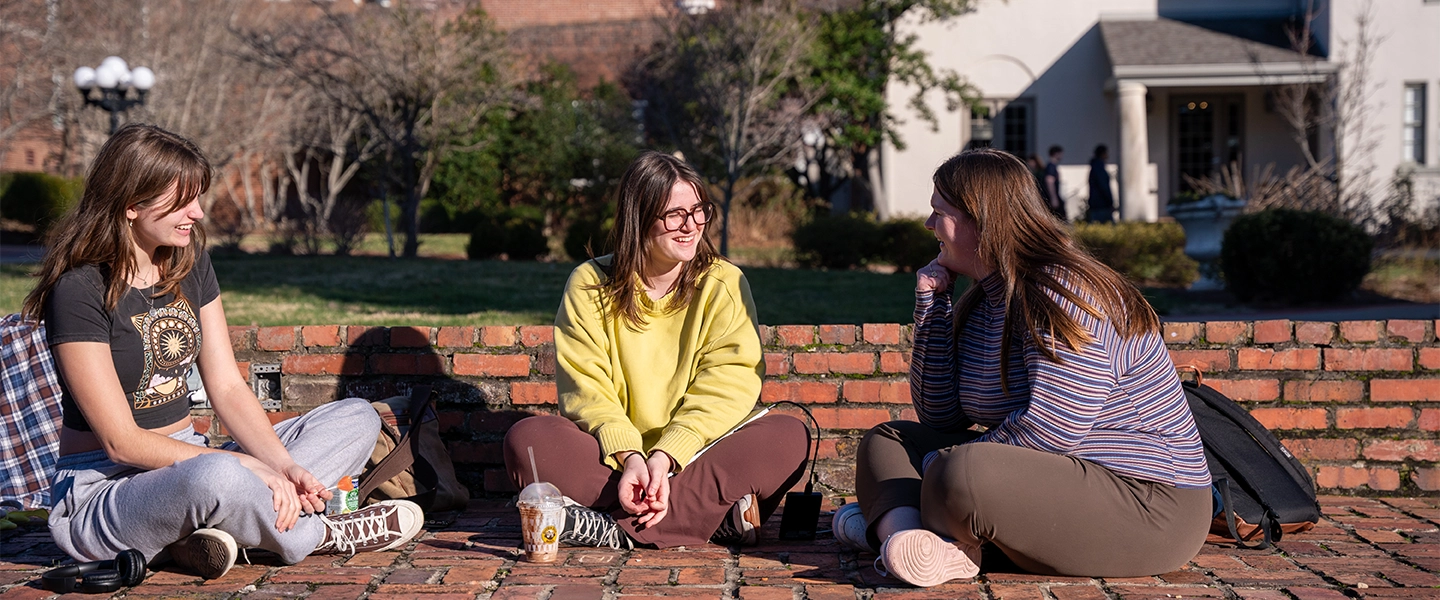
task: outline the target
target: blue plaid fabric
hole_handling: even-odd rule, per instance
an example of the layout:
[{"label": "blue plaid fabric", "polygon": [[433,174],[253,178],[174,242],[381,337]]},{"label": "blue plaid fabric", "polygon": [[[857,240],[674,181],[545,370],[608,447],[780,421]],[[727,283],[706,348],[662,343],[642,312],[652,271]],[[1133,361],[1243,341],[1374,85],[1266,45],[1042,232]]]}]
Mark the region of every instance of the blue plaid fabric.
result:
[{"label": "blue plaid fabric", "polygon": [[10,314],[0,319],[0,422],[4,443],[0,445],[0,500],[16,500],[25,508],[50,508],[50,480],[57,459],[61,424],[60,387],[47,342],[43,324],[23,320],[19,314]]}]

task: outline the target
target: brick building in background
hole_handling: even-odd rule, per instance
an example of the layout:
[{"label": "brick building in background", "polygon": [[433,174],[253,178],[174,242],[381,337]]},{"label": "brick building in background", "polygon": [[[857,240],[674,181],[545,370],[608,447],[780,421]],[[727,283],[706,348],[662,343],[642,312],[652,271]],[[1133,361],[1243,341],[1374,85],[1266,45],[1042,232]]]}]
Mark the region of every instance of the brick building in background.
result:
[{"label": "brick building in background", "polygon": [[[661,20],[677,9],[677,3],[670,0],[559,0],[537,1],[509,0],[481,0],[480,4],[500,28],[510,36],[512,50],[523,65],[534,68],[551,61],[567,64],[573,69],[581,86],[588,89],[601,81],[620,82],[635,61],[644,55],[662,30]],[[686,6],[713,7],[713,2],[682,1]]]}]

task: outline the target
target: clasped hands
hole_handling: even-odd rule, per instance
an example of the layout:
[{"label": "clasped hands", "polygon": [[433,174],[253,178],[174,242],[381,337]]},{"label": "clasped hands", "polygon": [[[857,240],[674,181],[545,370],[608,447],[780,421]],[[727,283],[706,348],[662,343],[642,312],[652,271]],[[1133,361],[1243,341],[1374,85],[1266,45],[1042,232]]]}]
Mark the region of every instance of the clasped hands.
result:
[{"label": "clasped hands", "polygon": [[275,468],[251,456],[239,454],[242,464],[258,477],[272,490],[274,507],[278,515],[276,526],[277,530],[283,532],[293,529],[300,516],[307,514],[324,513],[327,501],[334,495],[307,470],[294,462]]},{"label": "clasped hands", "polygon": [[668,512],[668,503],[670,495],[669,476],[673,461],[664,451],[655,451],[647,458],[639,452],[630,451],[620,458],[624,468],[618,485],[619,501],[623,509],[628,513],[639,517],[635,523],[639,526],[652,527],[659,524]]}]

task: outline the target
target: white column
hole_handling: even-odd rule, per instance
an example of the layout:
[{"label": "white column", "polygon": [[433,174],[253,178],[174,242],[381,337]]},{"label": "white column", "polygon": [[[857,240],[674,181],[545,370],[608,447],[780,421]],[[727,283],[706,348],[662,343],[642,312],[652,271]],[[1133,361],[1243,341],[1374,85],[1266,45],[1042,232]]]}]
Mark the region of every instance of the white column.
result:
[{"label": "white column", "polygon": [[1120,211],[1122,220],[1155,222],[1158,218],[1158,200],[1150,196],[1147,175],[1149,162],[1147,121],[1145,100],[1147,89],[1145,85],[1129,81],[1120,81],[1118,85],[1120,123],[1119,173],[1120,177]]}]

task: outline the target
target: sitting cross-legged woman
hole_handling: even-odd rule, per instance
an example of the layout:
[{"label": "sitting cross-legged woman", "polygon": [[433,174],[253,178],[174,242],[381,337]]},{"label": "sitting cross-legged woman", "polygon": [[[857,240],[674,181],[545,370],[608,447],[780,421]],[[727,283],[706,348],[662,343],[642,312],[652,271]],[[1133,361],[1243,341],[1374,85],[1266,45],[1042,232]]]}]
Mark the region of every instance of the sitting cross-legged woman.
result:
[{"label": "sitting cross-legged woman", "polygon": [[[917,272],[914,340],[910,384],[918,422],[895,421],[867,432],[857,451],[857,507],[841,507],[834,520],[836,538],[858,549],[878,549],[877,565],[901,580],[924,587],[978,574],[981,544],[991,544],[1024,570],[1051,575],[1120,577],[1153,575],[1179,569],[1200,550],[1211,518],[1210,479],[1197,430],[1162,339],[1156,314],[1134,286],[1079,248],[1067,227],[1047,211],[1025,164],[1009,154],[984,148],[956,155],[936,170],[928,226],[941,243],[939,258]],[[976,282],[951,306],[951,285],[958,273]]]},{"label": "sitting cross-legged woman", "polygon": [[[26,316],[43,319],[61,386],[62,425],[49,524],[55,542],[75,560],[109,560],[125,549],[136,549],[153,562],[167,557],[207,579],[221,576],[233,566],[239,548],[264,548],[290,564],[313,554],[395,549],[412,539],[424,523],[419,507],[408,501],[388,501],[343,515],[325,516],[328,486],[363,469],[380,428],[379,416],[363,399],[335,401],[273,426],[236,367],[216,278],[204,245],[200,198],[210,185],[211,165],[191,141],[151,125],[128,125],[117,132],[102,146],[89,171],[81,202],[51,232],[37,286],[23,302]],[[190,403],[200,381],[232,441],[216,449],[191,426]]]},{"label": "sitting cross-legged woman", "polygon": [[665,154],[646,152],[633,162],[621,179],[616,221],[611,236],[612,254],[586,261],[572,272],[555,322],[560,416],[537,416],[517,422],[505,437],[504,454],[509,476],[518,488],[535,480],[529,457],[533,453],[539,480],[553,484],[570,500],[560,540],[573,545],[627,547],[637,543],[663,548],[707,543],[754,544],[761,525],[802,476],[809,436],[804,423],[785,415],[765,415],[724,438],[692,461],[696,453],[737,425],[753,410],[760,392],[763,366],[756,314],[748,283],[739,269],[718,256],[704,232],[716,213],[702,179],[686,163]]}]

